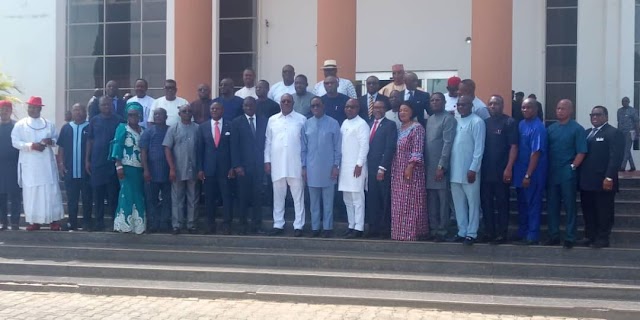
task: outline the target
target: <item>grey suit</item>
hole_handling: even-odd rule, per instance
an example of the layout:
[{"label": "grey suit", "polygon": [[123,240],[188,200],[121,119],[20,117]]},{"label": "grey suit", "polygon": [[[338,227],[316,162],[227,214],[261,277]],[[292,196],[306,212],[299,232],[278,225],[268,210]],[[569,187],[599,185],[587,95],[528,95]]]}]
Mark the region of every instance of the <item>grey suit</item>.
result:
[{"label": "grey suit", "polygon": [[[433,236],[437,235],[442,236],[446,235],[446,226],[450,219],[449,215],[451,203],[450,199],[449,180],[449,164],[452,146],[456,131],[456,120],[453,115],[445,111],[431,115],[426,122],[425,156],[427,200],[430,234]],[[439,165],[445,170],[445,177],[440,181],[436,181],[435,176]]]}]

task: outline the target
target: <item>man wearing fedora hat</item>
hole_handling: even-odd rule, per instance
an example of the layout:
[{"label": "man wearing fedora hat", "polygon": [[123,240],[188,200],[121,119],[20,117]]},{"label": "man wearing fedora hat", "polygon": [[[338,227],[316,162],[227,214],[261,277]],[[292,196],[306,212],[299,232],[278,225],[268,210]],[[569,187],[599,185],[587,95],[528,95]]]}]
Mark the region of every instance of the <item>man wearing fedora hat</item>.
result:
[{"label": "man wearing fedora hat", "polygon": [[23,197],[25,217],[26,221],[29,225],[26,230],[31,231],[40,229],[40,224],[50,224],[51,230],[59,231],[61,227],[58,221],[62,219],[64,214],[60,189],[59,185],[57,165],[52,147],[56,144],[57,136],[56,129],[54,124],[41,117],[41,112],[43,105],[41,97],[32,97],[27,101],[28,109],[28,116],[16,123],[11,134],[12,143],[13,147],[19,150],[18,170],[18,183],[23,189]]},{"label": "man wearing fedora hat", "polygon": [[[324,63],[323,68],[325,79],[330,76],[338,78],[338,92],[347,96],[354,99],[357,99],[357,94],[355,88],[350,80],[338,77],[337,75],[338,71],[337,62],[336,60],[325,60]],[[327,93],[324,86],[324,80],[319,82],[315,85],[314,90],[315,95],[321,97]]]}]

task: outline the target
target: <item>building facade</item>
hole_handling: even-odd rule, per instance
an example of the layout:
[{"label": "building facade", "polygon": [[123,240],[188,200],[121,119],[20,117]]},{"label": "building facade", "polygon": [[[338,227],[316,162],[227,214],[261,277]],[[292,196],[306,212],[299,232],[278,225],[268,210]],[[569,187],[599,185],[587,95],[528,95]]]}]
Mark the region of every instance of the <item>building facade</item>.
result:
[{"label": "building facade", "polygon": [[400,63],[418,74],[425,89],[441,92],[448,77],[454,75],[476,79],[479,97],[486,99],[495,92],[509,97],[511,90],[536,94],[545,107],[545,119],[553,120],[555,102],[561,98],[572,98],[577,104],[576,119],[584,126],[589,127],[588,113],[594,105],[604,105],[610,109],[610,123],[617,124],[615,113],[623,96],[628,96],[637,107],[640,97],[640,0],[557,0],[535,1],[513,0],[126,0],[18,0],[0,2],[0,25],[6,45],[0,50],[0,68],[15,79],[24,96],[41,95],[46,103],[44,115],[60,124],[66,109],[75,102],[86,103],[95,90],[111,79],[117,80],[123,92],[131,91],[136,78],[143,77],[149,81],[151,96],[161,96],[165,77],[178,80],[179,95],[193,100],[198,83],[218,83],[221,78],[230,77],[241,87],[241,70],[253,66],[259,79],[278,82],[283,64],[293,64],[297,73],[307,75],[311,86],[322,77],[321,66],[324,59],[337,59],[340,76],[360,82],[372,74],[388,81],[392,64]]}]

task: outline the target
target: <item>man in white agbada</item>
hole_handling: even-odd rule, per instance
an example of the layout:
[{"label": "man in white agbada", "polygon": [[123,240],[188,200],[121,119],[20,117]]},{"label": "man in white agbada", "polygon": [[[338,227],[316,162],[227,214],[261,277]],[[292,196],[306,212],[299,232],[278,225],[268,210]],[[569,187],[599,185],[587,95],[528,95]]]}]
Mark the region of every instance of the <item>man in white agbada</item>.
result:
[{"label": "man in white agbada", "polygon": [[369,139],[370,129],[365,120],[358,116],[359,110],[359,102],[355,99],[350,99],[345,106],[345,113],[347,118],[343,123],[341,127],[342,143],[342,158],[340,168],[338,189],[343,192],[343,199],[346,207],[348,222],[348,229],[344,236],[350,238],[362,237],[364,229],[365,215],[365,190],[367,174],[367,156],[369,149]]},{"label": "man in white agbada", "polygon": [[273,229],[269,235],[279,235],[283,234],[285,222],[284,218],[285,200],[288,184],[293,198],[295,211],[295,219],[293,224],[295,231],[294,235],[298,237],[302,236],[302,232],[305,222],[304,195],[304,185],[302,177],[301,142],[301,130],[307,118],[293,110],[293,98],[291,94],[285,93],[280,98],[281,112],[270,117],[267,126],[264,156],[265,166],[265,173],[270,174],[273,184]]},{"label": "man in white agbada", "polygon": [[62,228],[58,221],[62,219],[64,214],[58,176],[58,172],[53,150],[57,137],[56,129],[54,124],[40,116],[43,104],[41,97],[31,97],[28,101],[28,116],[16,123],[11,134],[12,143],[13,147],[19,150],[18,170],[18,183],[23,191],[23,198],[25,217],[28,224],[27,231],[39,230],[41,224],[50,224],[51,230],[57,231]]}]

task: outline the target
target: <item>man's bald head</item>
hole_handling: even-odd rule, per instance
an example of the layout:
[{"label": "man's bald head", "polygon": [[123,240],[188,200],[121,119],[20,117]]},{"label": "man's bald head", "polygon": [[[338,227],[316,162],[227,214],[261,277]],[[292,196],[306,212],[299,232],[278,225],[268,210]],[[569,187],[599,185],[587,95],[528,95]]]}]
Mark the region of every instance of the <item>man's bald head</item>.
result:
[{"label": "man's bald head", "polygon": [[570,120],[573,114],[574,110],[573,102],[571,100],[567,99],[562,99],[557,103],[556,110],[556,117],[561,123],[565,123],[569,120]]}]

